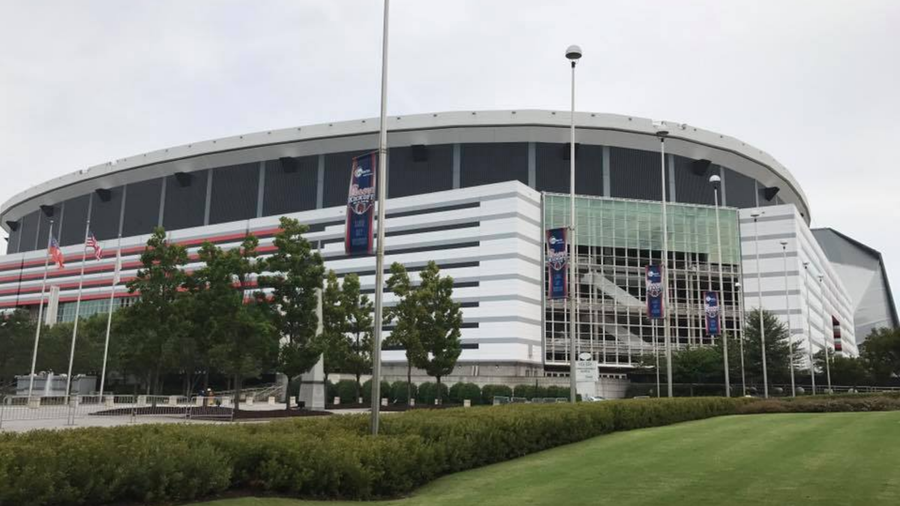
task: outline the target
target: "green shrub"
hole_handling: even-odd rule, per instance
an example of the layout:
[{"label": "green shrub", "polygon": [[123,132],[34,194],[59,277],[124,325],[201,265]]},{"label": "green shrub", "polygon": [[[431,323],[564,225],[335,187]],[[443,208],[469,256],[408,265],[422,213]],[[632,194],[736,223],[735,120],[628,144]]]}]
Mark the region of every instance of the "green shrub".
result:
[{"label": "green shrub", "polygon": [[457,404],[463,404],[466,399],[470,400],[473,406],[481,403],[481,389],[475,383],[455,383],[449,390],[449,394],[450,402]]},{"label": "green shrub", "polygon": [[555,398],[563,398],[568,399],[570,394],[570,389],[566,387],[556,386],[547,387],[546,397]]},{"label": "green shrub", "polygon": [[325,395],[326,403],[329,404],[333,403],[334,398],[338,396],[337,387],[329,380],[325,380]]},{"label": "green shrub", "polygon": [[494,396],[507,397],[513,397],[513,391],[509,386],[503,385],[485,385],[482,389],[482,403],[488,405],[492,405]]},{"label": "green shrub", "polygon": [[340,398],[342,404],[354,404],[358,402],[357,394],[357,386],[355,380],[346,379],[344,380],[340,380],[336,385],[337,396]]},{"label": "green shrub", "polygon": [[[399,381],[394,382],[391,389],[393,401],[397,403],[406,405],[408,403],[408,396],[407,381]],[[417,385],[412,382],[411,387],[412,398],[415,399],[417,392]]]},{"label": "green shrub", "polygon": [[772,413],[807,413],[889,411],[900,410],[900,397],[881,395],[849,394],[828,396],[823,395],[803,397],[760,400],[741,407],[738,413],[747,414]]},{"label": "green shrub", "polygon": [[[389,404],[393,402],[391,383],[382,380],[381,385],[381,390],[380,394],[382,398],[387,398]],[[368,405],[371,401],[371,396],[372,384],[371,380],[368,380],[362,384],[362,392],[363,402]]]},{"label": "green shrub", "polygon": [[519,397],[529,399],[533,398],[534,390],[534,386],[532,385],[522,384],[524,385],[516,385],[513,390],[513,397]]},{"label": "green shrub", "polygon": [[[427,382],[420,385],[419,386],[416,399],[418,404],[427,405],[435,405],[435,400],[438,396],[438,384],[429,382]],[[440,395],[443,404],[449,401],[449,390],[445,383],[440,384]]]}]

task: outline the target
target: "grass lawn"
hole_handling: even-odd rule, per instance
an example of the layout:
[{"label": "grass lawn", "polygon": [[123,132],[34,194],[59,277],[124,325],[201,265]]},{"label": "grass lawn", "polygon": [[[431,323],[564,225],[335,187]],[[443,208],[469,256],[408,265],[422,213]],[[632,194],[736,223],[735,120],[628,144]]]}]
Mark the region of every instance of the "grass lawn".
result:
[{"label": "grass lawn", "polygon": [[[795,414],[732,416],[657,428],[618,433],[528,456],[521,459],[444,477],[422,488],[408,499],[367,503],[373,505],[434,506],[489,505],[608,505],[779,505],[900,505],[900,412],[869,413]],[[242,498],[200,503],[204,506],[360,506],[359,502],[320,502],[273,498]]]}]

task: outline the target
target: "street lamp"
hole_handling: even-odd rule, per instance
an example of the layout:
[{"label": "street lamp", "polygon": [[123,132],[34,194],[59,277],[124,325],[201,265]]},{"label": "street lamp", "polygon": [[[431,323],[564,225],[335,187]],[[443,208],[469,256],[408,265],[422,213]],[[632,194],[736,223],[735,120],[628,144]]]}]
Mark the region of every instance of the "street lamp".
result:
[{"label": "street lamp", "polygon": [[762,300],[761,273],[761,269],[759,247],[758,220],[762,213],[757,209],[751,212],[751,216],[754,222],[755,249],[756,263],[759,312],[759,328],[761,344],[762,366],[764,393],[764,397],[768,399],[768,384],[765,334],[764,317]]},{"label": "street lamp", "polygon": [[805,275],[806,297],[807,315],[807,335],[808,357],[810,368],[812,395],[816,395],[816,389],[815,368],[812,344],[811,331],[810,291],[809,290],[809,268],[810,262],[806,261],[803,264]]},{"label": "street lamp", "polygon": [[820,291],[822,303],[822,309],[826,314],[823,330],[823,347],[826,370],[827,390],[827,394],[833,393],[830,372],[830,360],[829,356],[830,348],[828,345],[827,328],[830,320],[827,316],[827,312],[825,306],[825,294],[823,281],[824,277],[821,273],[818,277],[820,287]]},{"label": "street lamp", "polygon": [[738,324],[740,327],[741,337],[739,341],[740,349],[740,363],[741,371],[742,393],[743,397],[747,395],[745,371],[744,358],[744,341],[743,337],[744,329],[744,300],[743,293],[741,290],[741,283],[737,280],[734,284],[735,289],[741,294],[741,298]]},{"label": "street lamp", "polygon": [[783,240],[780,241],[783,251],[783,265],[785,289],[786,314],[789,348],[789,362],[790,368],[791,390],[792,397],[796,397],[795,373],[794,366],[793,344],[791,320],[790,315],[790,301],[788,291],[788,275],[786,249],[789,241]]},{"label": "street lamp", "polygon": [[671,309],[669,305],[669,275],[667,263],[668,259],[668,241],[667,214],[665,165],[665,139],[669,133],[668,129],[664,122],[653,123],[660,142],[661,163],[660,168],[661,180],[662,238],[661,276],[663,283],[663,305],[664,309],[663,318],[663,334],[665,345],[667,372],[667,392],[669,398],[673,397],[672,360],[670,329],[668,313]]},{"label": "street lamp", "polygon": [[575,213],[575,92],[575,70],[577,61],[582,57],[582,49],[576,45],[570,45],[566,51],[566,58],[571,62],[571,103],[570,126],[570,222],[569,228],[571,235],[569,239],[569,248],[572,253],[569,260],[570,277],[569,282],[570,288],[569,292],[570,314],[569,328],[570,332],[570,402],[575,403],[577,380],[576,375],[577,345],[576,278],[577,272],[576,268],[577,252],[574,247],[575,241],[576,218]]},{"label": "street lamp", "polygon": [[[715,209],[715,215],[717,239],[719,280],[719,293],[721,294],[719,304],[723,315],[724,313],[724,291],[723,268],[723,261],[721,235],[719,213],[719,204],[718,193],[721,182],[721,177],[717,175],[713,175],[709,178],[709,182],[713,185]],[[727,337],[725,334],[724,329],[720,329],[722,337],[724,369],[724,375],[726,396],[730,397],[731,393],[729,363]]]},{"label": "street lamp", "polygon": [[384,257],[384,247],[386,222],[385,218],[386,188],[387,138],[386,113],[387,97],[388,44],[389,24],[389,0],[384,0],[381,90],[379,145],[379,152],[376,182],[377,200],[377,231],[373,329],[371,402],[370,428],[373,435],[378,435],[380,404],[382,323],[383,319]]}]

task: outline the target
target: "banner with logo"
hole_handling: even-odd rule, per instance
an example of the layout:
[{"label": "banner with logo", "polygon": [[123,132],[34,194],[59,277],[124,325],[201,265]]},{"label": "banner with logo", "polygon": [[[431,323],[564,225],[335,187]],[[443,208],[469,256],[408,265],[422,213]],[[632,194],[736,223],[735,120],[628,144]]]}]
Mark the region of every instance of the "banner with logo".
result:
[{"label": "banner with logo", "polygon": [[710,291],[705,293],[705,311],[707,334],[712,337],[720,335],[720,310],[718,294],[715,292]]},{"label": "banner with logo", "polygon": [[548,298],[553,299],[562,299],[567,297],[567,274],[568,254],[565,227],[547,230],[547,249],[546,260],[547,264],[549,285],[548,294]]},{"label": "banner with logo", "polygon": [[662,268],[658,265],[650,264],[645,267],[646,291],[647,317],[651,319],[659,319],[664,318],[664,306],[662,276]]},{"label": "banner with logo", "polygon": [[353,158],[346,216],[345,253],[349,255],[368,255],[373,253],[373,233],[374,205],[376,201],[376,178],[377,162],[376,153],[372,153]]},{"label": "banner with logo", "polygon": [[833,334],[834,342],[834,352],[842,352],[842,343],[841,328],[839,320],[832,315]]}]

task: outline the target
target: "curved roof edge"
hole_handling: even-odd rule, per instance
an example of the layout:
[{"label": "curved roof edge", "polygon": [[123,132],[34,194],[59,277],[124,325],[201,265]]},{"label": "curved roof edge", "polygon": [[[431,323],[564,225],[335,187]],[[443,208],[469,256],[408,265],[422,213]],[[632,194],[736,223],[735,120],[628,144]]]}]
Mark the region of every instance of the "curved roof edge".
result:
[{"label": "curved roof edge", "polygon": [[[0,205],[0,218],[12,208],[29,200],[70,185],[132,169],[192,157],[269,145],[336,137],[353,136],[378,133],[379,118],[369,118],[265,131],[201,141],[139,154],[86,168],[41,183],[16,194]],[[545,110],[524,109],[520,110],[465,111],[430,113],[387,117],[388,132],[449,128],[523,126],[570,127],[569,112]],[[669,139],[681,140],[729,152],[767,168],[787,183],[806,209],[806,219],[810,221],[809,203],[799,184],[788,170],[769,154],[738,139],[683,123],[664,121],[669,129]],[[651,119],[616,114],[575,112],[576,128],[606,130],[654,136],[656,131]]]}]

